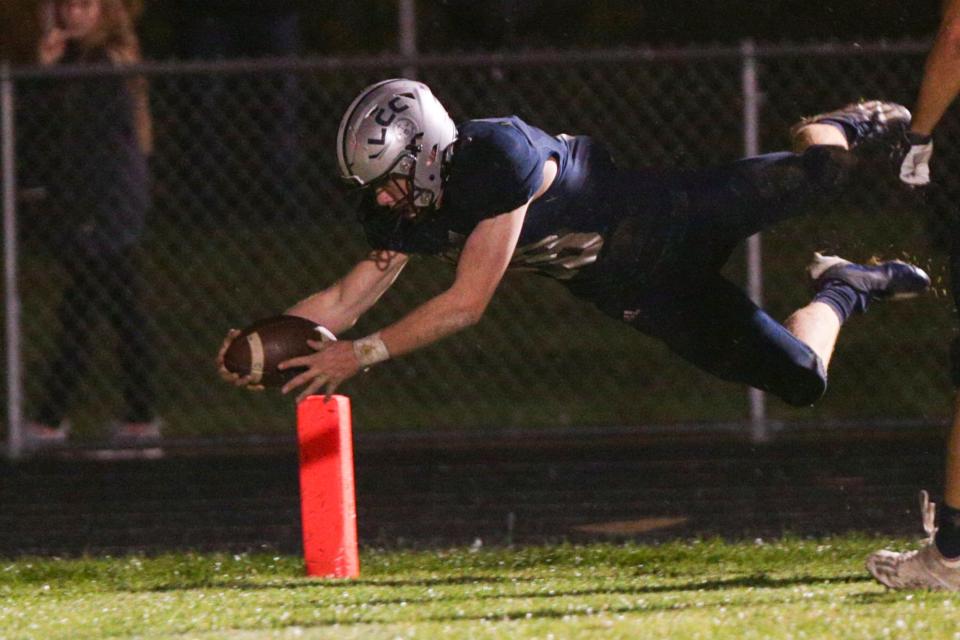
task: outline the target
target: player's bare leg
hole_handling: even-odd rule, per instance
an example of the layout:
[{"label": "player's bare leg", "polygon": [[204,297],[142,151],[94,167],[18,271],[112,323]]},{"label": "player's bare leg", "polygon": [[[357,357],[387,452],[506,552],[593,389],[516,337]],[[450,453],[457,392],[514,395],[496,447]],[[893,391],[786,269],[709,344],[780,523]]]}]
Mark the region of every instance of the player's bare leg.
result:
[{"label": "player's bare leg", "polygon": [[793,150],[797,153],[801,153],[810,146],[819,145],[825,145],[838,146],[849,150],[849,145],[845,136],[837,127],[827,124],[812,123],[801,127],[792,132],[792,144]]},{"label": "player's bare leg", "polygon": [[841,327],[840,319],[832,308],[825,303],[814,301],[799,309],[786,319],[784,326],[792,334],[811,348],[819,357],[825,369],[829,365]]},{"label": "player's bare leg", "polygon": [[926,290],[930,284],[929,276],[918,267],[896,260],[873,265],[859,265],[835,256],[826,256],[816,253],[807,270],[818,292],[809,304],[793,313],[784,323],[785,328],[814,351],[827,369],[842,325],[852,314],[864,312],[871,301],[912,297]]}]

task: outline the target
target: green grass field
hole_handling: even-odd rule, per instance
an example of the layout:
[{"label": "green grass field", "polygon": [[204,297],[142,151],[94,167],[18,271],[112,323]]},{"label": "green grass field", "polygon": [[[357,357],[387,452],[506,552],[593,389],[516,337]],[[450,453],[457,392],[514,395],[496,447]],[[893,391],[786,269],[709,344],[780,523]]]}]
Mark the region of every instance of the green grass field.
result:
[{"label": "green grass field", "polygon": [[848,536],[819,540],[672,543],[653,546],[630,544],[429,551],[364,551],[361,578],[353,582],[304,578],[301,559],[293,556],[204,554],[74,559],[32,558],[0,561],[0,638],[273,638],[901,638],[960,638],[960,595],[922,592],[890,592],[872,581],[863,568],[864,556],[879,546],[912,542]]}]

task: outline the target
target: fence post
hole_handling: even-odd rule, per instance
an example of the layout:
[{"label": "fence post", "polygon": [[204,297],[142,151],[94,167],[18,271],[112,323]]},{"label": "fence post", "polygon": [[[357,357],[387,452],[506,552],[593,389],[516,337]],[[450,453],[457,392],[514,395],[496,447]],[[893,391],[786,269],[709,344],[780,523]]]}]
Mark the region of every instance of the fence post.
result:
[{"label": "fence post", "polygon": [[[411,58],[417,56],[417,35],[416,4],[415,0],[398,0],[398,35],[400,52],[402,56]],[[413,66],[406,66],[403,70],[403,77],[411,79],[415,79],[417,75],[417,69]]]},{"label": "fence post", "polygon": [[[742,60],[741,79],[743,110],[743,150],[745,156],[759,155],[759,120],[760,98],[756,69],[756,54],[754,41],[748,39],[741,42],[741,56]],[[750,297],[758,305],[762,306],[763,297],[762,243],[761,234],[757,233],[747,239],[747,286]],[[754,388],[749,388],[748,396],[751,431],[751,441],[756,442],[765,442],[770,440],[769,426],[766,415],[766,398],[763,392]]]},{"label": "fence post", "polygon": [[14,85],[8,61],[1,61],[0,66],[0,148],[0,155],[2,166],[2,195],[3,207],[5,310],[7,397],[7,455],[12,461],[20,458],[23,452],[22,425],[22,402],[20,300],[18,288],[16,193],[14,105]]}]

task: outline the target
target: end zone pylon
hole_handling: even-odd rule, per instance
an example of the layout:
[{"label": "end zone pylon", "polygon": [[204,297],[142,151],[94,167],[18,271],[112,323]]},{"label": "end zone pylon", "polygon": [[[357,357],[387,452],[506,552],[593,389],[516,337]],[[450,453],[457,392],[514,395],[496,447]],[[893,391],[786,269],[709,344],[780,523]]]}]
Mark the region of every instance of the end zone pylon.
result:
[{"label": "end zone pylon", "polygon": [[327,577],[354,578],[359,576],[359,560],[357,538],[351,415],[349,397],[336,395],[326,399],[322,396],[309,396],[297,406],[302,524],[304,553],[307,575]]}]

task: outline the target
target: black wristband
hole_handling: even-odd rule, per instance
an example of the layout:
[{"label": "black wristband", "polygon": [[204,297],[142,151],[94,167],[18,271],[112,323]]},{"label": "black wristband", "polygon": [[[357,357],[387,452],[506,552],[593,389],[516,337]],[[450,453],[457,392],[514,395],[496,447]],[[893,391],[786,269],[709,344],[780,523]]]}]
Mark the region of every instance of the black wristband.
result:
[{"label": "black wristband", "polygon": [[911,146],[924,145],[928,144],[932,141],[932,136],[928,134],[923,134],[910,131],[906,133],[906,138],[908,142]]}]

